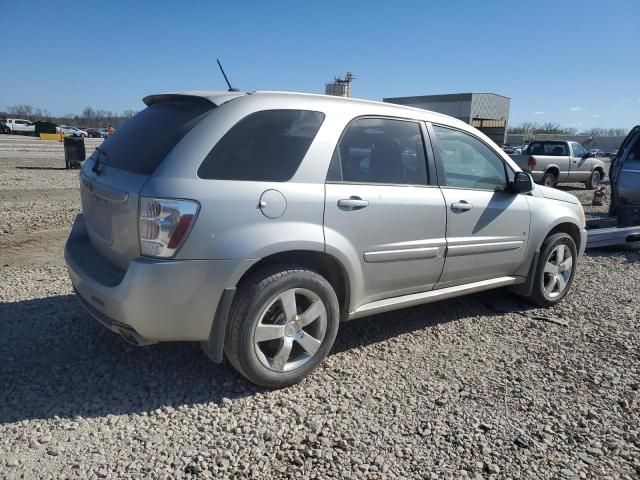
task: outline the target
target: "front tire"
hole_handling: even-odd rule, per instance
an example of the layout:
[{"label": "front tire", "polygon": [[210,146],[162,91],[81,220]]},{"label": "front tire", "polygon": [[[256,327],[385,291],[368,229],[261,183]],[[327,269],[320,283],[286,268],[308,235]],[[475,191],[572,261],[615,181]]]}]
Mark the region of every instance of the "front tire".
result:
[{"label": "front tire", "polygon": [[543,243],[537,265],[532,293],[530,300],[538,306],[548,307],[559,303],[569,291],[575,275],[578,255],[575,242],[571,236],[563,232],[548,236]]},{"label": "front tire", "polygon": [[600,183],[602,177],[601,173],[597,170],[594,170],[591,175],[589,179],[585,184],[586,188],[590,190],[594,190]]},{"label": "front tire", "polygon": [[225,354],[235,369],[253,383],[270,388],[278,388],[297,383],[310,374],[326,357],[333,345],[338,329],[339,317],[339,305],[335,291],[324,277],[311,270],[294,266],[284,266],[259,271],[243,282],[239,288],[231,309],[225,339]]}]

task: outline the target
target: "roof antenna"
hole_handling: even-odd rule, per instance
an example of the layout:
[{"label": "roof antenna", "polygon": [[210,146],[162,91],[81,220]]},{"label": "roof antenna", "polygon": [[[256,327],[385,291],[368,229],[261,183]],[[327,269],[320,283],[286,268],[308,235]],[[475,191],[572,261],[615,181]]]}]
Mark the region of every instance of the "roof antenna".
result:
[{"label": "roof antenna", "polygon": [[224,78],[229,88],[228,89],[229,92],[238,92],[241,90],[232,87],[223,68],[219,59],[216,59],[219,67]]}]

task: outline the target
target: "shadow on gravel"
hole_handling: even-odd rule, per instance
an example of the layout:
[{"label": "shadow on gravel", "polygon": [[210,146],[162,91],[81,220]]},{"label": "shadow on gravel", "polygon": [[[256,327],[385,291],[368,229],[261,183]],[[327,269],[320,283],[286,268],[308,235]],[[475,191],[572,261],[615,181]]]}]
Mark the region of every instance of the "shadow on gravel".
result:
[{"label": "shadow on gravel", "polygon": [[224,397],[237,398],[253,394],[261,390],[240,377],[228,366],[211,363],[196,343],[181,342],[160,344],[142,348],[131,346],[103,327],[86,312],[73,295],[64,295],[12,303],[0,303],[0,419],[0,423],[13,422],[32,418],[73,417],[77,416],[90,417],[146,412],[160,407],[212,402],[220,403]]},{"label": "shadow on gravel", "polygon": [[[246,381],[227,364],[219,365],[209,361],[196,343],[179,342],[159,344],[142,348],[131,346],[100,325],[87,314],[72,294],[11,303],[0,303],[0,357],[2,364],[0,371],[0,423],[15,422],[27,419],[60,417],[71,418],[78,416],[89,417],[147,412],[163,406],[178,406],[213,402],[220,403],[224,397],[232,399],[253,395],[263,390]],[[498,291],[471,295],[463,300],[450,300],[360,319],[342,324],[333,351],[337,353],[385,341],[399,335],[480,314],[490,316],[513,312],[522,312],[529,308],[507,293]]]},{"label": "shadow on gravel", "polygon": [[28,170],[68,170],[67,168],[63,167],[46,167],[26,166],[16,166],[15,169]]},{"label": "shadow on gravel", "polygon": [[465,319],[472,316],[483,315],[488,317],[513,313],[526,315],[528,310],[536,308],[510,293],[505,288],[466,296],[462,298],[446,300],[390,312],[347,322],[341,325],[333,351],[335,353],[386,341],[394,337],[419,330]]}]

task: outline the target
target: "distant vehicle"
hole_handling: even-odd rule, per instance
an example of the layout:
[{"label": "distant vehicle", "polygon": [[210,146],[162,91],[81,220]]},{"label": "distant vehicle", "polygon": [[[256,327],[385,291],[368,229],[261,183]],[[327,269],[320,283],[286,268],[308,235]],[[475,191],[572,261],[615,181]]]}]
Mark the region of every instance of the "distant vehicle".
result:
[{"label": "distant vehicle", "polygon": [[84,131],[76,127],[70,126],[61,125],[58,127],[60,132],[62,132],[65,136],[80,137],[85,138],[89,135]]},{"label": "distant vehicle", "polygon": [[640,225],[640,125],[633,128],[624,140],[612,162],[610,170],[611,188],[610,215],[617,216],[618,226]]},{"label": "distant vehicle", "polygon": [[585,215],[578,198],[566,192],[535,185],[497,145],[475,128],[455,118],[403,106],[331,96],[272,92],[241,93],[224,91],[151,95],[144,99],[147,106],[100,146],[83,165],[79,179],[83,214],[77,216],[65,248],[65,257],[74,290],[87,310],[112,331],[138,346],[161,341],[199,341],[212,360],[222,362],[223,354],[240,373],[261,386],[280,387],[300,381],[319,365],[331,349],[341,321],[509,285],[540,307],[555,305],[569,292],[586,240]]},{"label": "distant vehicle", "polygon": [[88,137],[93,138],[103,138],[104,134],[99,130],[101,129],[92,128],[88,128],[84,131],[86,132]]},{"label": "distant vehicle", "polygon": [[528,145],[523,145],[521,146],[513,146],[512,148],[513,152],[511,153],[507,153],[510,155],[521,155]]},{"label": "distant vehicle", "polygon": [[616,149],[609,150],[605,152],[605,156],[609,157],[610,159],[614,159],[618,152],[618,151],[617,147]]},{"label": "distant vehicle", "polygon": [[502,147],[502,150],[506,153],[510,155],[515,153],[515,149],[510,145],[506,144]]},{"label": "distant vehicle", "polygon": [[6,124],[6,120],[4,119],[0,119],[0,133],[4,134],[6,133],[10,133],[10,132]]},{"label": "distant vehicle", "polygon": [[31,135],[35,134],[35,125],[31,121],[22,119],[5,119],[5,130],[8,130],[8,133],[18,134]]},{"label": "distant vehicle", "polygon": [[595,189],[605,176],[605,163],[601,160],[595,159],[591,153],[586,151],[579,143],[571,141],[532,141],[521,155],[512,156],[513,160],[524,170],[529,172],[535,181],[549,187],[553,187],[560,183],[584,183],[588,189]]},{"label": "distant vehicle", "polygon": [[600,149],[596,148],[593,148],[588,151],[594,156],[592,157],[605,157],[606,155],[604,151]]},{"label": "distant vehicle", "polygon": [[99,131],[102,135],[103,138],[107,138],[109,135],[108,129],[106,128],[100,128]]}]

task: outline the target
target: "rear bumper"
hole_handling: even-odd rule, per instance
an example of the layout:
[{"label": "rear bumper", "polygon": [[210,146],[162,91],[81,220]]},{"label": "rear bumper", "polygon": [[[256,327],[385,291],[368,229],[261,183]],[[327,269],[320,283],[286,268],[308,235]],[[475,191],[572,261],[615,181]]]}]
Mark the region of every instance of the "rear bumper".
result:
[{"label": "rear bumper", "polygon": [[65,246],[65,260],[74,289],[89,312],[107,327],[127,338],[126,332],[136,337],[136,343],[147,343],[178,340],[201,341],[209,339],[212,324],[218,303],[226,287],[234,287],[244,271],[249,268],[253,260],[158,260],[138,258],[130,262],[126,271],[117,270],[92,247],[88,238],[82,215],[78,215],[69,238]]}]

